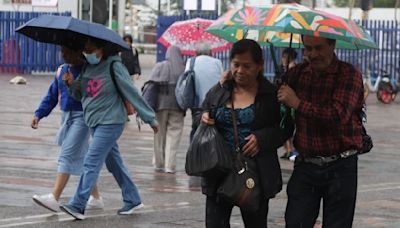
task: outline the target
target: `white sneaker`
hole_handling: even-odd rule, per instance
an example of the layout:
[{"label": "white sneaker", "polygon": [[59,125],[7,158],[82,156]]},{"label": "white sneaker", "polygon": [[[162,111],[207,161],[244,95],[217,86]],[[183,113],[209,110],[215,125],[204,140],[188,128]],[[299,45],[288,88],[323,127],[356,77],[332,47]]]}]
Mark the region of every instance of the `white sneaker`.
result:
[{"label": "white sneaker", "polygon": [[59,211],[59,207],[60,205],[58,201],[57,201],[52,193],[44,195],[34,195],[32,198],[35,203],[53,212],[55,212]]},{"label": "white sneaker", "polygon": [[175,174],[176,171],[174,170],[175,169],[165,168],[165,172],[171,174]]},{"label": "white sneaker", "polygon": [[97,199],[95,198],[91,195],[90,196],[86,206],[86,210],[97,209],[102,209],[104,208],[104,204],[103,199],[101,196]]}]

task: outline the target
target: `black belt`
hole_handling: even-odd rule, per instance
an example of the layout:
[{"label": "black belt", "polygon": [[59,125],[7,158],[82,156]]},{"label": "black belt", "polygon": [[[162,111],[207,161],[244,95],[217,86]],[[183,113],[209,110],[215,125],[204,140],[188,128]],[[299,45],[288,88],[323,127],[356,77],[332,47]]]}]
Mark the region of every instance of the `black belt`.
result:
[{"label": "black belt", "polygon": [[332,162],[352,156],[357,154],[359,152],[356,150],[348,150],[336,155],[329,156],[325,157],[321,156],[307,157],[296,156],[296,161],[308,163],[311,163],[319,166],[323,166]]}]

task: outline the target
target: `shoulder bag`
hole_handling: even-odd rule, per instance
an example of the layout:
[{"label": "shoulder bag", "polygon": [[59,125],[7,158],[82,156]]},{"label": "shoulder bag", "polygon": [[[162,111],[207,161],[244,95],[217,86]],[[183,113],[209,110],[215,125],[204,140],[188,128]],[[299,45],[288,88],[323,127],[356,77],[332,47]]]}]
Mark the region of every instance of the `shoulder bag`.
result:
[{"label": "shoulder bag", "polygon": [[231,170],[220,186],[217,191],[218,195],[223,198],[227,201],[230,202],[244,210],[253,211],[253,212],[258,210],[262,197],[261,183],[260,182],[259,173],[257,165],[254,159],[243,155],[239,145],[237,125],[236,121],[236,117],[234,109],[233,99],[231,99],[232,110],[231,110],[234,134],[235,145],[236,149],[236,156],[234,156],[233,166]]}]

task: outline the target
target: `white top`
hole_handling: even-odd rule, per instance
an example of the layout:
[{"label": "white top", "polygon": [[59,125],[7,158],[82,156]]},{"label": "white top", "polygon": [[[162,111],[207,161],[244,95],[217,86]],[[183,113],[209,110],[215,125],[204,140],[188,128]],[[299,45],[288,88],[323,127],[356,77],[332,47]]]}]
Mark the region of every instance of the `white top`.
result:
[{"label": "white top", "polygon": [[[206,93],[208,92],[211,87],[217,84],[223,72],[222,62],[218,59],[205,55],[201,55],[196,57],[194,68],[195,74],[195,86],[196,94],[199,100],[200,107],[205,98]],[[190,59],[188,59],[186,65],[185,71],[189,69],[190,65]]]}]

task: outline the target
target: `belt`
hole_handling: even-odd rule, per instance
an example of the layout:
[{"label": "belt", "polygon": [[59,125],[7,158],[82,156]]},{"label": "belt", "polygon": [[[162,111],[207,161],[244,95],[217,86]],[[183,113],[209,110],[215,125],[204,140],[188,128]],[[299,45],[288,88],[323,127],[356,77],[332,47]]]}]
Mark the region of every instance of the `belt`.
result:
[{"label": "belt", "polygon": [[356,150],[348,150],[339,154],[325,157],[321,156],[307,157],[296,156],[296,161],[304,162],[307,163],[311,163],[319,166],[323,166],[332,162],[349,157],[357,154],[359,152]]}]

